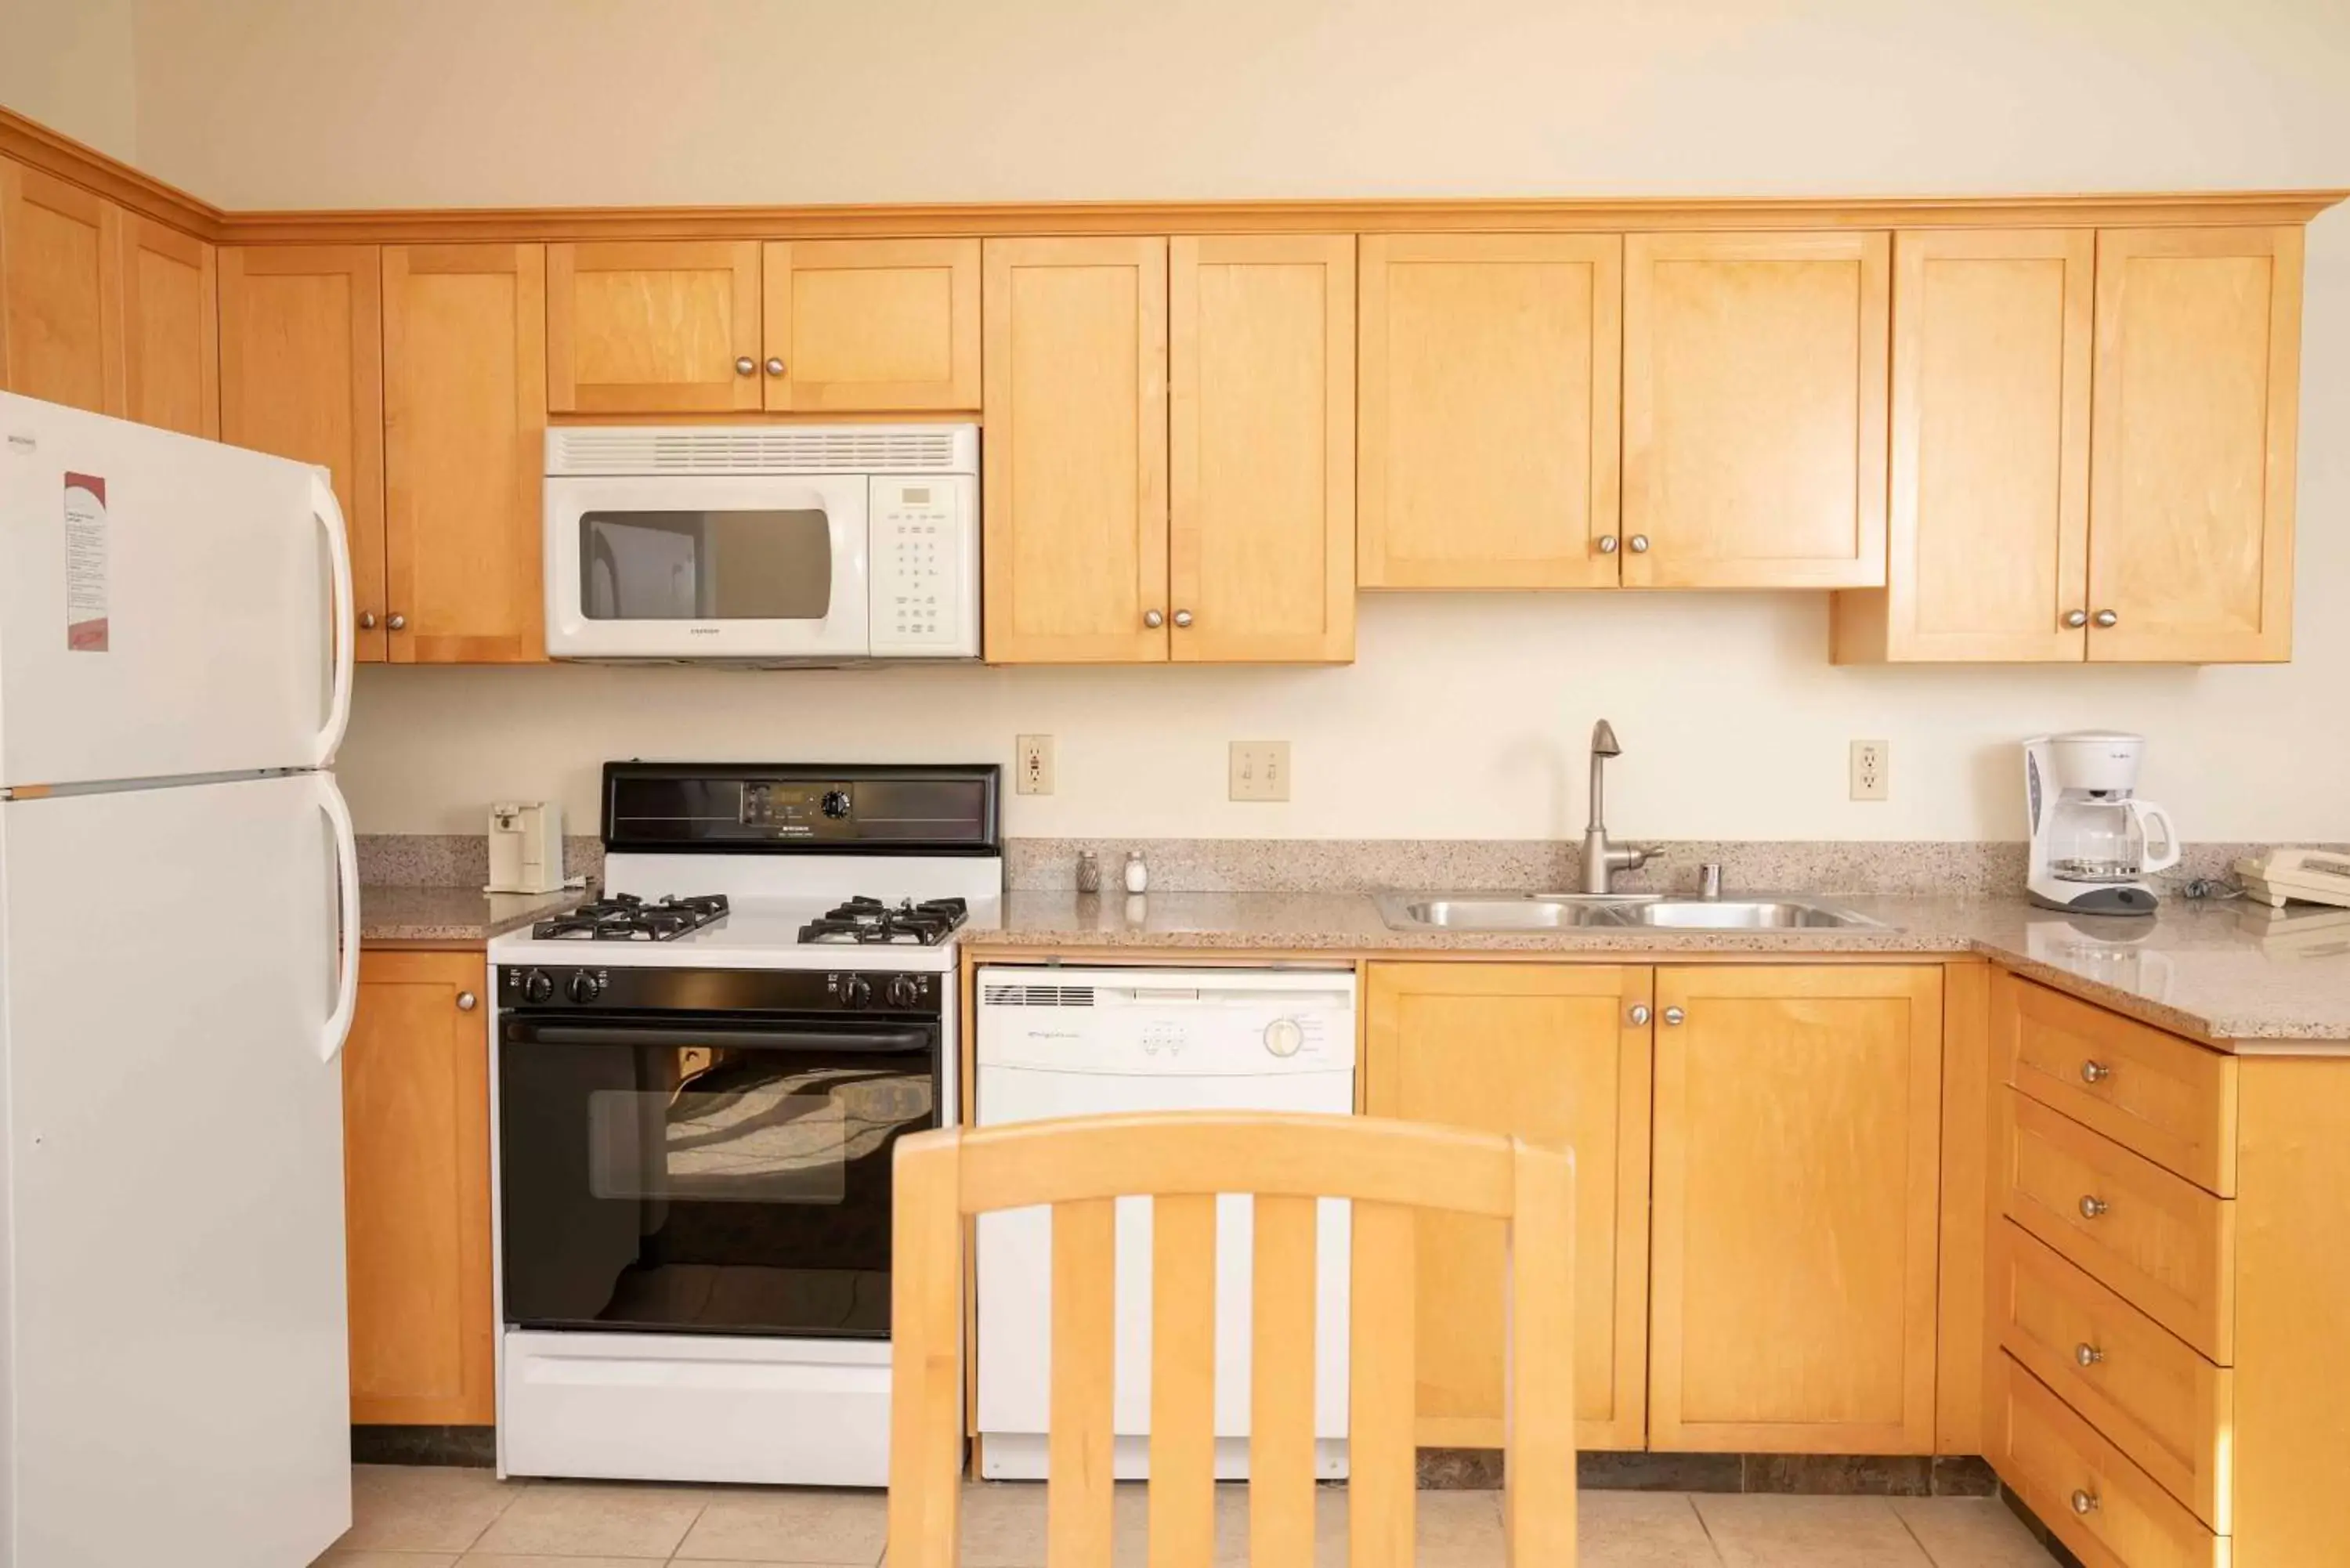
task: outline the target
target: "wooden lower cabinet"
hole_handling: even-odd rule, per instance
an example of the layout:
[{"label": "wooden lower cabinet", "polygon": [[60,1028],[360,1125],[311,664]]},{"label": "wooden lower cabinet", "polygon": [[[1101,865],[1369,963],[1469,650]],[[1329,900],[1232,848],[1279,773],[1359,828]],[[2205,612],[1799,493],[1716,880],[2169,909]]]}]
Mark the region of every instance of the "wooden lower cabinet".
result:
[{"label": "wooden lower cabinet", "polygon": [[494,1416],[486,972],[483,954],[473,951],[370,951],[362,958],[358,1007],[343,1058],[352,1422],[356,1424],[490,1425]]},{"label": "wooden lower cabinet", "polygon": [[1939,965],[1724,965],[1661,967],[1657,972],[1649,1396],[1649,1446],[1667,1450],[1929,1454],[1934,1451],[1943,975]]},{"label": "wooden lower cabinet", "polygon": [[[1634,1012],[1648,1005],[1652,972],[1645,966],[1451,962],[1376,962],[1367,968],[1364,1094],[1366,1112],[1570,1146],[1577,1157],[1576,1442],[1584,1449],[1638,1449],[1646,1444],[1649,1027]],[[1418,1350],[1418,1442],[1428,1447],[1497,1448],[1503,1443],[1504,1342],[1502,1222],[1472,1216],[1419,1214],[1417,1321],[1436,1330],[1421,1334]]]}]

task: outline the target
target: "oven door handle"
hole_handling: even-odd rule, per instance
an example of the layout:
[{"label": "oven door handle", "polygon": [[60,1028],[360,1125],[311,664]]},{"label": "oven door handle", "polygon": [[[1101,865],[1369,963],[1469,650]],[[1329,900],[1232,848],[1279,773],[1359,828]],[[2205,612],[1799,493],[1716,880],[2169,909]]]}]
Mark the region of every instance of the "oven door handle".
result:
[{"label": "oven door handle", "polygon": [[932,1044],[931,1033],[917,1029],[870,1033],[727,1026],[649,1026],[541,1023],[517,1020],[509,1022],[507,1037],[516,1043],[577,1045],[731,1046],[880,1054],[898,1054],[928,1051]]}]

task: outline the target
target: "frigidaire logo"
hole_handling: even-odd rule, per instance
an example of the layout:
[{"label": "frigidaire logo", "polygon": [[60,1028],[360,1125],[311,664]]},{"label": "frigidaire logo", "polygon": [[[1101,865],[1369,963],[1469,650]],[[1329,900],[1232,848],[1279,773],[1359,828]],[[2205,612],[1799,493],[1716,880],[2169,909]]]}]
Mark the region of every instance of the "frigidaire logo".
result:
[{"label": "frigidaire logo", "polygon": [[714,627],[693,626],[688,628],[690,635],[700,636],[714,636],[720,633],[721,628]]}]

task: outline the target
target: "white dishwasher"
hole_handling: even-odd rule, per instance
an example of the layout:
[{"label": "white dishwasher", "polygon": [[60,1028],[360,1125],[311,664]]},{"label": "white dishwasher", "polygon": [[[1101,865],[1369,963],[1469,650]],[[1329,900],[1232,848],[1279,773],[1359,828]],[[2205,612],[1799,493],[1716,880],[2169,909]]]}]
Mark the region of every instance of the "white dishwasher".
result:
[{"label": "white dishwasher", "polygon": [[[981,1127],[1081,1116],[1186,1109],[1353,1113],[1357,986],[1352,971],[1245,969],[1090,969],[988,966],[978,971],[974,1110]],[[1045,1473],[1050,1365],[1050,1213],[1040,1207],[981,1216],[977,1247],[978,1417],[983,1477],[1036,1480]],[[1215,1430],[1219,1477],[1245,1478],[1250,1396],[1253,1203],[1244,1194],[1218,1197]],[[1126,1198],[1117,1204],[1115,1474],[1124,1480],[1148,1476],[1151,1228],[1149,1199]],[[1326,1480],[1347,1475],[1349,1215],[1343,1200],[1322,1199],[1317,1234],[1316,1399],[1317,1473]]]}]

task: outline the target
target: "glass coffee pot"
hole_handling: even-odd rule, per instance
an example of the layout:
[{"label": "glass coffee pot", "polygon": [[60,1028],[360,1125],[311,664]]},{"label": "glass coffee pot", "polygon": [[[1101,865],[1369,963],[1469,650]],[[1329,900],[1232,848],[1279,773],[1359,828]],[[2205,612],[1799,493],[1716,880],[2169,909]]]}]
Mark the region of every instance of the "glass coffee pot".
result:
[{"label": "glass coffee pot", "polygon": [[[2062,881],[2095,884],[2126,883],[2178,863],[2181,846],[2168,817],[2160,806],[2126,795],[2065,789],[2055,802],[2048,826],[2049,871]],[[2149,833],[2151,824],[2159,837]]]}]

